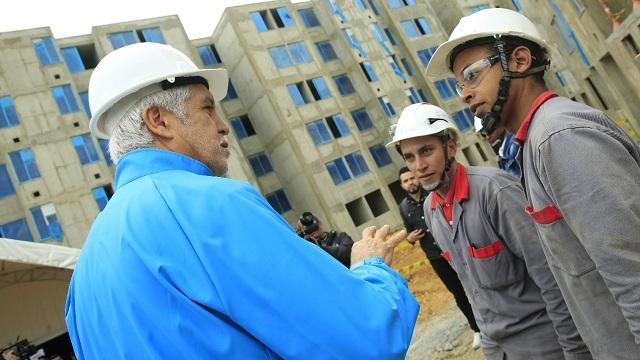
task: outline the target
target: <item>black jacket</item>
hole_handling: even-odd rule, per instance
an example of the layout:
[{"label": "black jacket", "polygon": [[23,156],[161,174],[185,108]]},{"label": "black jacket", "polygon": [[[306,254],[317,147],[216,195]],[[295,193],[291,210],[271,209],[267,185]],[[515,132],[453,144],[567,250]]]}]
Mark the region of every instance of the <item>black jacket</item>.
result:
[{"label": "black jacket", "polygon": [[424,231],[424,235],[420,241],[421,248],[425,253],[428,259],[437,259],[441,258],[441,250],[438,246],[425,222],[423,205],[427,195],[422,196],[418,202],[409,196],[405,197],[399,205],[400,213],[407,231],[409,233],[417,229],[421,229]]},{"label": "black jacket", "polygon": [[[332,230],[325,233],[318,241],[318,245],[328,253],[339,261],[348,268],[350,267],[351,254],[351,250],[353,243],[353,241],[349,235],[343,232],[339,232]],[[314,243],[313,239],[305,238],[310,242]]]}]

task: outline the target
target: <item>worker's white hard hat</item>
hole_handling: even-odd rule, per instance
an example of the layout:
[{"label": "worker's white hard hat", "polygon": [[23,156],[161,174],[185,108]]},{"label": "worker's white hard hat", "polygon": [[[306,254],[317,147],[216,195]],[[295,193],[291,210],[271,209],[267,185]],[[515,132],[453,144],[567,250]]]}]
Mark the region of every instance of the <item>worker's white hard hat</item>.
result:
[{"label": "worker's white hard hat", "polygon": [[397,123],[390,127],[391,142],[387,143],[386,147],[395,144],[402,140],[423,136],[439,134],[446,130],[453,138],[457,138],[456,130],[451,119],[446,111],[434,105],[425,103],[419,103],[407,106],[402,112]]},{"label": "worker's white hard hat", "polygon": [[448,40],[439,46],[429,62],[426,69],[426,74],[431,77],[440,76],[451,72],[451,56],[454,49],[463,44],[477,39],[490,38],[497,36],[510,36],[522,38],[531,41],[539,46],[543,49],[548,49],[548,45],[539,32],[535,25],[526,17],[518,12],[502,8],[491,8],[479,11],[462,18],[451,34]]},{"label": "worker's white hard hat", "polygon": [[92,73],[89,84],[89,103],[92,115],[90,126],[91,132],[98,137],[108,139],[115,125],[129,109],[144,97],[163,90],[161,83],[166,80],[169,84],[180,83],[180,78],[193,77],[201,77],[207,82],[210,91],[216,101],[222,100],[226,95],[228,84],[228,78],[227,71],[223,69],[200,69],[184,54],[171,46],[157,43],[146,42],[125,46],[110,53],[101,60]]}]

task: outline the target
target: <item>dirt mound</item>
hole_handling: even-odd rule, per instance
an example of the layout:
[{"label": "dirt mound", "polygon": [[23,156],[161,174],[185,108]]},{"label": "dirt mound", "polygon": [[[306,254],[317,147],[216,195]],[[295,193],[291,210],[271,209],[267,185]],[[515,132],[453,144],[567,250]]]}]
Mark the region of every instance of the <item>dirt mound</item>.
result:
[{"label": "dirt mound", "polygon": [[453,297],[440,280],[427,260],[419,244],[412,245],[405,241],[398,245],[394,253],[392,267],[402,274],[408,282],[411,291],[419,302],[421,306],[418,321],[423,321],[426,317],[436,314],[442,313],[445,308],[453,301]]}]

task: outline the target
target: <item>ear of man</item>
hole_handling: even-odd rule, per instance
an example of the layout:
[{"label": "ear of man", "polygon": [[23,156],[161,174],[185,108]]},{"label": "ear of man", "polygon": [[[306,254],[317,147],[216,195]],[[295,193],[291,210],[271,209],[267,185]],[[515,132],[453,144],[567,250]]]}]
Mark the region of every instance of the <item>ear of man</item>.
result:
[{"label": "ear of man", "polygon": [[528,47],[524,46],[517,46],[512,52],[510,66],[510,70],[519,73],[523,73],[533,67],[533,59],[531,51]]},{"label": "ear of man", "polygon": [[153,136],[156,142],[163,143],[170,142],[176,135],[175,131],[177,125],[173,117],[169,116],[170,112],[158,106],[151,106],[144,109],[142,116],[145,125]]}]

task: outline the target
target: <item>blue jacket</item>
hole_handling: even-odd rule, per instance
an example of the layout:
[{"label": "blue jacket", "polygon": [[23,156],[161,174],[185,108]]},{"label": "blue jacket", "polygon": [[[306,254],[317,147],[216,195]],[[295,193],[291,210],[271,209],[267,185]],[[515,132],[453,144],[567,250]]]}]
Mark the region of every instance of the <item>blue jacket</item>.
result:
[{"label": "blue jacket", "polygon": [[71,280],[65,311],[67,326],[78,359],[122,358],[247,359],[399,359],[404,357],[410,342],[419,306],[409,291],[405,281],[379,258],[367,259],[348,270],[323,250],[299,238],[286,222],[255,189],[245,183],[215,176],[200,162],[176,153],[155,149],[132,151],[121,159],[116,170],[116,192],[92,226]]}]

